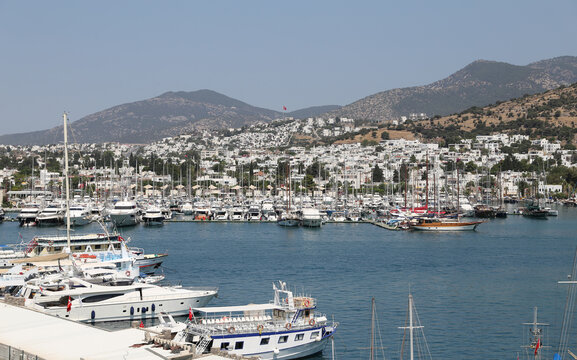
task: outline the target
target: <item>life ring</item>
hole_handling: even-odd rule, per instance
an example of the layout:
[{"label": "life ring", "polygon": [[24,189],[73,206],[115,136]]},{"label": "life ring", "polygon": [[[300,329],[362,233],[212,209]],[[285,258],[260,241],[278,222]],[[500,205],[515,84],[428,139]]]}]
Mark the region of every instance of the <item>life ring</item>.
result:
[{"label": "life ring", "polygon": [[314,319],[310,319],[309,324],[310,326],[314,326],[316,323]]},{"label": "life ring", "polygon": [[128,269],[125,273],[126,276],[129,277],[130,277],[131,273]]},{"label": "life ring", "polygon": [[311,306],[310,305],[310,303],[309,299],[306,299],[304,302],[304,306],[307,307]]},{"label": "life ring", "polygon": [[234,333],[235,332],[235,328],[232,326],[228,328],[228,332],[230,333]]},{"label": "life ring", "polygon": [[257,330],[259,331],[259,334],[261,334],[264,328],[265,327],[261,324],[257,326]]},{"label": "life ring", "polygon": [[292,324],[290,323],[286,323],[285,327],[288,331],[289,330],[292,328]]}]

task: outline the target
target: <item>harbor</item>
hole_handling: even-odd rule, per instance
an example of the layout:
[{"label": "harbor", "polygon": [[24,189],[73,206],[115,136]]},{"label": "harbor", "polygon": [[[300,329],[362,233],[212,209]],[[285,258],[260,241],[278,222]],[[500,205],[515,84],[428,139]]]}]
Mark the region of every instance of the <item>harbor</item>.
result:
[{"label": "harbor", "polygon": [[[557,280],[565,279],[570,270],[574,252],[573,225],[577,212],[575,208],[560,206],[558,216],[542,221],[521,216],[489,220],[474,232],[438,233],[423,233],[412,231],[390,231],[365,223],[328,223],[319,228],[285,228],[269,222],[219,222],[215,221],[169,222],[159,227],[139,225],[119,229],[120,234],[133,246],[141,247],[152,253],[169,253],[162,266],[166,283],[186,286],[211,285],[219,287],[219,297],[211,301],[211,306],[232,306],[259,302],[268,296],[272,282],[282,279],[315,295],[320,308],[340,323],[334,344],[337,359],[361,359],[369,345],[370,297],[374,296],[379,307],[379,319],[388,357],[395,358],[402,334],[397,328],[404,324],[406,297],[411,289],[430,348],[435,357],[454,359],[469,353],[471,359],[515,356],[523,341],[520,325],[531,319],[533,307],[538,306],[540,319],[551,324],[549,342],[554,347],[560,331],[566,288],[557,284]],[[19,227],[17,222],[2,223],[2,244],[17,242],[20,237],[30,239],[37,235],[63,234],[64,227]],[[88,325],[115,331],[131,327],[129,322],[108,322]],[[313,359],[332,359],[329,346]],[[100,225],[91,224],[81,229],[87,232],[99,231]],[[145,320],[144,326],[154,325],[151,320]]]}]

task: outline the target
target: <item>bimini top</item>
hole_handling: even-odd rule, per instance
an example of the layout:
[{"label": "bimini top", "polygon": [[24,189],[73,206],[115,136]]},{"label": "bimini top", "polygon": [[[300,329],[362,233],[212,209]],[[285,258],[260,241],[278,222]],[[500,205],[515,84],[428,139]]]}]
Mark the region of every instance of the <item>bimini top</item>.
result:
[{"label": "bimini top", "polygon": [[251,304],[247,305],[233,306],[213,307],[193,308],[193,310],[198,312],[210,314],[208,313],[232,313],[236,312],[257,311],[262,311],[278,309],[283,309],[283,307],[278,305],[272,304]]}]

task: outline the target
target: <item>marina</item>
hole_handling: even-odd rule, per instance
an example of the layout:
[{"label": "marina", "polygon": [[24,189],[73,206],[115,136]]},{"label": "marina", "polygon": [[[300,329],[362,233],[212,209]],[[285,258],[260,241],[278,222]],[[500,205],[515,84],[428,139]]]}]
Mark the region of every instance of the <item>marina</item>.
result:
[{"label": "marina", "polygon": [[[359,359],[368,354],[371,295],[376,298],[380,310],[378,314],[387,357],[396,359],[402,338],[398,328],[404,324],[408,288],[418,298],[420,319],[427,330],[427,339],[433,357],[448,359],[513,357],[524,343],[518,326],[530,317],[535,306],[539,306],[539,319],[550,324],[549,337],[552,352],[555,348],[561,325],[566,289],[556,281],[565,278],[570,271],[575,248],[574,227],[577,208],[560,206],[558,215],[545,222],[522,216],[488,220],[475,231],[442,233],[409,231],[390,231],[368,223],[350,222],[327,223],[320,228],[283,227],[267,222],[212,222],[202,221],[168,222],[162,227],[137,226],[118,228],[122,238],[131,239],[129,245],[144,248],[147,252],[168,254],[162,265],[166,283],[195,286],[201,283],[219,286],[219,296],[208,305],[219,307],[262,302],[262,294],[269,294],[271,284],[280,279],[314,294],[320,309],[340,323],[335,337],[335,352],[338,359]],[[17,222],[8,221],[1,224],[1,244],[10,244],[39,235],[62,235],[63,227],[19,227]],[[107,322],[94,325],[114,331],[131,326],[125,322]],[[328,346],[313,359],[331,359],[331,352]],[[92,223],[82,231],[98,232],[101,226]],[[156,324],[153,320],[145,320],[145,326]],[[187,318],[177,317],[181,322]]]}]

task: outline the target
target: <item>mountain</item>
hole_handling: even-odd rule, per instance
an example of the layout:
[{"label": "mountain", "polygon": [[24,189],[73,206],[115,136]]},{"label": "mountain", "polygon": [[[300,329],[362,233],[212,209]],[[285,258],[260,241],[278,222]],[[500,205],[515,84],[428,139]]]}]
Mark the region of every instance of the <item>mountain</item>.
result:
[{"label": "mountain", "polygon": [[493,103],[523,96],[525,94],[534,94],[577,82],[577,57],[565,56],[536,62],[525,66],[519,66],[501,62],[479,60],[472,63],[446,78],[428,85],[396,89],[381,92],[368,96],[328,114],[334,116],[383,121],[395,119],[414,113],[425,113],[429,116],[438,115],[446,115],[462,111],[473,106],[483,106]]},{"label": "mountain", "polygon": [[328,112],[335,111],[342,107],[338,105],[327,105],[325,106],[319,106],[311,107],[294,111],[286,114],[288,116],[292,117],[296,119],[305,119],[311,117],[315,117]]},{"label": "mountain", "polygon": [[[334,106],[311,108],[295,111],[287,114],[253,106],[210,90],[199,90],[191,92],[167,92],[154,98],[116,106],[84,117],[70,124],[72,140],[79,143],[119,142],[124,143],[147,143],[166,137],[189,133],[196,130],[220,128],[237,128],[257,122],[267,122],[285,116],[315,116],[335,108]],[[0,136],[0,144],[46,144],[62,142],[62,125],[48,130]]]}]

